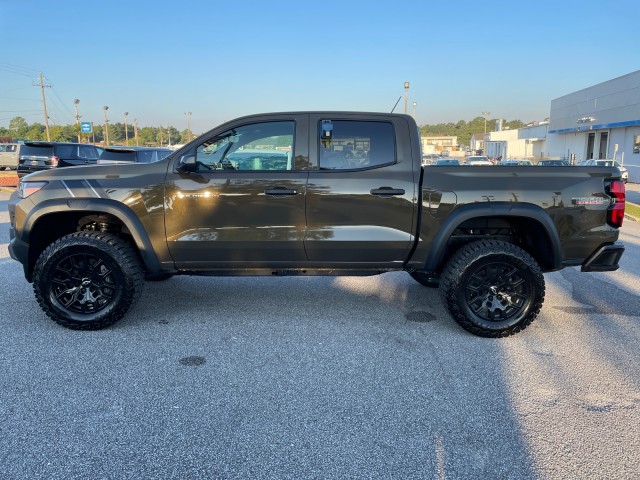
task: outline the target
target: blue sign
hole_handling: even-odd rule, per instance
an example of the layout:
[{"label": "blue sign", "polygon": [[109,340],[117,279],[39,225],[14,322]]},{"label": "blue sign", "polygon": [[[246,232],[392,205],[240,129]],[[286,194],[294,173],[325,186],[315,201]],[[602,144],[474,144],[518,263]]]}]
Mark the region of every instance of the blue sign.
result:
[{"label": "blue sign", "polygon": [[81,122],[81,132],[84,133],[92,133],[92,126],[91,122]]}]

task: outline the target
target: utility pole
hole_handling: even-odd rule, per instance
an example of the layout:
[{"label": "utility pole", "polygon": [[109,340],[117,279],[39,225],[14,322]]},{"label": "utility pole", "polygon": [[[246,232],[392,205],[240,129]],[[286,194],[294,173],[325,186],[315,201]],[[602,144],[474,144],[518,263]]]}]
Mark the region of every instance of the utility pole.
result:
[{"label": "utility pole", "polygon": [[191,139],[191,133],[190,124],[190,120],[192,113],[193,112],[185,112],[186,117],[187,115],[188,126],[188,130],[187,128],[188,134],[188,143]]},{"label": "utility pole", "polygon": [[48,118],[46,102],[44,90],[45,87],[50,88],[50,85],[44,85],[42,72],[40,72],[39,81],[38,87],[39,85],[42,93],[42,99],[44,111],[45,128],[46,128],[47,141],[51,141],[50,134]]},{"label": "utility pole", "polygon": [[73,102],[74,102],[75,113],[76,125],[78,133],[77,135],[78,141],[78,143],[81,143],[81,135],[80,131],[79,120],[82,117],[79,115],[78,108],[78,104],[80,103],[79,99],[75,98]]},{"label": "utility pole", "polygon": [[404,113],[407,114],[408,112],[408,92],[410,87],[410,83],[407,81],[408,82],[404,82],[405,93],[404,106]]},{"label": "utility pole", "polygon": [[137,118],[134,118],[134,133],[136,144],[136,146],[139,146],[138,135],[138,122]]},{"label": "utility pole", "polygon": [[128,137],[128,129],[127,125],[128,115],[130,113],[126,112],[124,113],[125,123],[125,137],[127,147],[129,142]]},{"label": "utility pole", "polygon": [[107,111],[109,107],[105,105],[103,108],[104,112],[104,131],[105,129],[104,136],[104,147],[109,146],[109,137],[108,124]]},{"label": "utility pole", "polygon": [[485,111],[481,113],[484,117],[484,133],[486,134],[487,129],[486,126],[487,118],[490,114],[492,112]]},{"label": "utility pole", "polygon": [[416,112],[417,102],[414,101],[413,104],[413,117],[415,121],[416,119]]}]

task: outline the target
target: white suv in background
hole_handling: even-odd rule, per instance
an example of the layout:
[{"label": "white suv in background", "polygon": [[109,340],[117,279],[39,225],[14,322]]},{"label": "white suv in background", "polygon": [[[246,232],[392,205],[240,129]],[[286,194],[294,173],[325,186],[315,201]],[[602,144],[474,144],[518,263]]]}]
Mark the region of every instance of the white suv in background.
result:
[{"label": "white suv in background", "polygon": [[0,145],[0,169],[3,170],[9,169],[10,170],[16,170],[18,163],[18,156],[22,145],[17,143],[5,143]]}]

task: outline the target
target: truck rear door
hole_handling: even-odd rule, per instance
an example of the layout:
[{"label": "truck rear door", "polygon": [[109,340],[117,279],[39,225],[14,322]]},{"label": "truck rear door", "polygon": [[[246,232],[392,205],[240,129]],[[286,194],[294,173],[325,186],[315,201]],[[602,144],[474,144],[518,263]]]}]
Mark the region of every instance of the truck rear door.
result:
[{"label": "truck rear door", "polygon": [[310,161],[312,165],[307,185],[305,247],[309,261],[316,266],[373,267],[399,267],[404,262],[414,240],[420,161],[414,162],[413,156],[420,152],[412,152],[410,131],[412,123],[402,116],[359,114],[310,114]]}]

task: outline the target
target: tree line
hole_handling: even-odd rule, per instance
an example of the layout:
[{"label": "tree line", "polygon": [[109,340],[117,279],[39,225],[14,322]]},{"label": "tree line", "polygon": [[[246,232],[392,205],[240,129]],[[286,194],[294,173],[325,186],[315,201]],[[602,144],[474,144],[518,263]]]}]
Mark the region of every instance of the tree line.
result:
[{"label": "tree line", "polygon": [[[469,146],[471,143],[471,139],[474,134],[481,134],[485,132],[485,117],[479,116],[468,122],[461,120],[455,123],[452,122],[429,125],[424,125],[420,127],[421,136],[457,136],[458,144],[462,146]],[[526,126],[521,120],[512,120],[510,121],[503,121],[502,126],[503,129],[517,129]],[[495,130],[496,119],[486,119],[486,131],[490,132]]]},{"label": "tree line", "polygon": [[[186,143],[189,138],[193,139],[195,135],[187,129],[179,131],[173,126],[166,127],[146,127],[138,128],[137,144],[141,146],[165,146]],[[77,142],[79,137],[83,143],[95,143],[104,144],[105,136],[104,125],[93,124],[93,133],[85,134],[81,133],[79,125],[72,124],[68,125],[49,125],[50,140],[57,142]],[[35,122],[30,124],[22,117],[17,116],[10,120],[8,128],[0,127],[0,137],[11,137],[15,141],[47,141],[46,125]],[[124,123],[117,122],[108,124],[108,137],[110,145],[126,145],[128,136],[128,145],[136,145],[135,130],[134,125],[127,124],[126,132]]]},{"label": "tree line", "polygon": [[[421,125],[420,130],[421,136],[456,136],[460,146],[470,146],[472,135],[485,132],[485,118],[480,116],[468,122],[461,120],[455,122]],[[138,129],[138,145],[143,146],[160,146],[172,144],[182,144],[195,137],[193,133],[187,129],[179,131],[171,125],[167,127],[143,127]],[[105,139],[104,125],[99,124],[93,124],[93,134],[81,134],[79,125],[74,124],[68,125],[54,125],[49,127],[51,141],[76,142],[80,134],[81,141],[104,144]],[[45,125],[35,122],[30,124],[22,117],[14,117],[9,123],[9,128],[0,127],[0,137],[12,137],[15,141],[20,140],[29,141],[47,140]],[[117,144],[126,145],[128,136],[128,145],[136,145],[134,126],[128,123],[126,133],[124,123],[109,123],[108,129],[109,145]],[[525,127],[524,123],[519,120],[503,121],[503,128],[515,129]],[[495,127],[496,119],[486,119],[486,132],[493,131]]]}]

